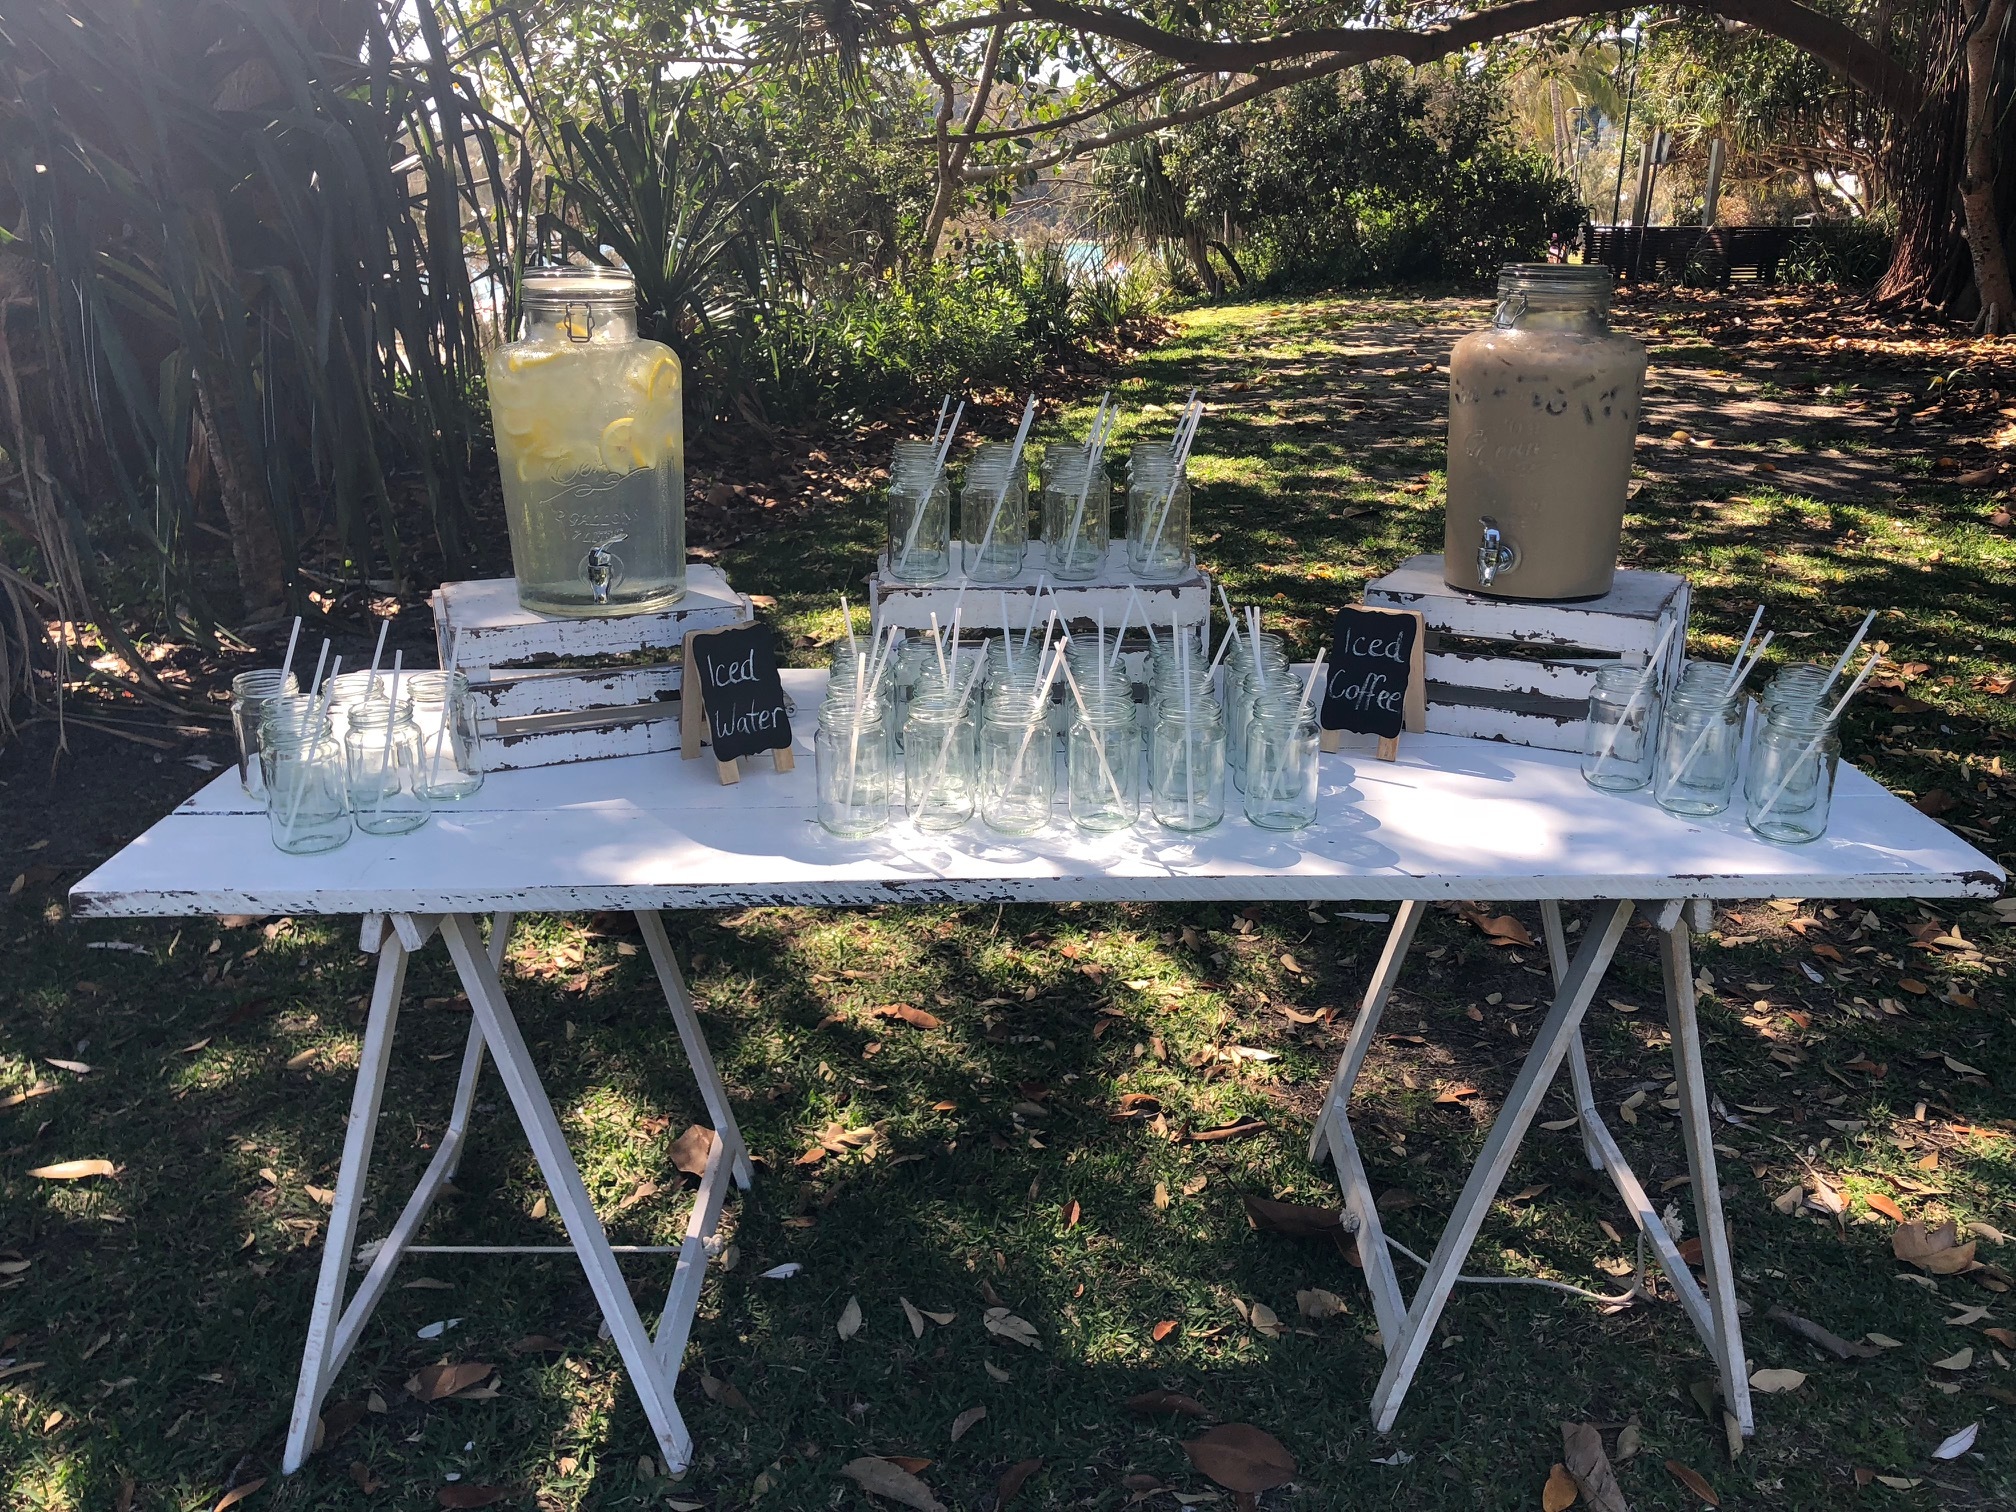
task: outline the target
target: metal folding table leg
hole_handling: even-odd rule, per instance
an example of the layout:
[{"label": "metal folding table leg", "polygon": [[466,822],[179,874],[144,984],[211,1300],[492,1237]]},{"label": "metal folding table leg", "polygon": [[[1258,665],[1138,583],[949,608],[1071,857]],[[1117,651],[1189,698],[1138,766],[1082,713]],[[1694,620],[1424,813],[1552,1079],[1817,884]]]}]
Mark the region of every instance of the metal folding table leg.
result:
[{"label": "metal folding table leg", "polygon": [[[1593,1091],[1582,1033],[1578,1027],[1569,1051],[1569,1061],[1574,1098],[1578,1114],[1581,1118],[1581,1135],[1585,1156],[1592,1170],[1602,1170],[1603,1161],[1591,1129],[1591,1121],[1595,1115]],[[1569,959],[1559,901],[1547,900],[1540,903],[1544,935],[1554,982],[1558,990],[1568,971]]]}]

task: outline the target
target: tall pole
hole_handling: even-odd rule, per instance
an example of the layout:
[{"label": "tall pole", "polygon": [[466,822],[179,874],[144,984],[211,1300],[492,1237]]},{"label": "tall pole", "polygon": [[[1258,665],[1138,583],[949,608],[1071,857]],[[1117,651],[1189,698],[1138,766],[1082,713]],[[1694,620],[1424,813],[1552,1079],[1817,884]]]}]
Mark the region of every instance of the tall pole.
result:
[{"label": "tall pole", "polygon": [[1628,157],[1629,132],[1635,95],[1636,65],[1641,37],[1633,37],[1632,52],[1625,110],[1622,123],[1619,163],[1613,200],[1612,229],[1616,227],[1621,209],[1621,194]]}]

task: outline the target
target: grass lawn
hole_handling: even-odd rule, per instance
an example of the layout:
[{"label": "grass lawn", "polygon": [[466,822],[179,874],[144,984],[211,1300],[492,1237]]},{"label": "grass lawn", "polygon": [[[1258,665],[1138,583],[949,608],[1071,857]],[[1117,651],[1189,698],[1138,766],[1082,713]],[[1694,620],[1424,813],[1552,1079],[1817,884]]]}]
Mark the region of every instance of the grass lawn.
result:
[{"label": "grass lawn", "polygon": [[[1252,1229],[1240,1196],[1335,1200],[1303,1145],[1383,929],[1356,909],[1064,907],[744,911],[669,919],[760,1173],[729,1213],[734,1255],[709,1282],[679,1390],[699,1456],[670,1482],[577,1268],[564,1258],[414,1257],[332,1392],[327,1446],[296,1479],[276,1474],[371,976],[349,920],[75,923],[29,853],[0,919],[0,1495],[6,1508],[202,1508],[264,1476],[245,1508],[477,1506],[469,1487],[505,1488],[504,1508],[877,1506],[836,1471],[859,1454],[911,1456],[948,1507],[992,1508],[1004,1469],[1037,1458],[1015,1508],[1210,1505],[1180,1445],[1201,1425],[1125,1405],[1159,1387],[1279,1436],[1301,1467],[1268,1508],[1533,1508],[1572,1419],[1636,1430],[1642,1447],[1616,1470],[1634,1508],[1699,1507],[1666,1462],[1696,1471],[1728,1507],[2009,1507],[2016,1495],[2014,1296],[1995,1267],[2016,1268],[2016,1050],[2008,975],[2016,937],[1993,910],[1789,899],[1722,912],[1697,945],[1711,1089],[1738,1121],[1717,1128],[1753,1363],[1805,1372],[1803,1386],[1758,1399],[1759,1434],[1733,1463],[1698,1391],[1713,1369],[1663,1283],[1656,1300],[1615,1312],[1536,1288],[1460,1287],[1393,1435],[1373,1434],[1365,1410],[1381,1361],[1361,1277],[1330,1245]],[[1848,754],[2008,862],[2016,546],[1978,479],[2016,384],[2000,350],[1851,321],[1807,300],[1672,298],[1627,306],[1622,319],[1654,344],[1655,377],[1626,559],[1693,576],[1693,650],[1726,654],[1761,598],[1788,657],[1831,657],[1866,606],[1902,675],[1849,719]],[[1193,383],[1212,401],[1194,462],[1202,556],[1306,653],[1367,576],[1439,543],[1445,353],[1480,303],[1347,297],[1195,309],[1114,379],[1127,426],[1164,428]],[[626,918],[523,920],[509,978],[520,1019],[616,1241],[677,1244],[688,1202],[669,1147],[700,1111]],[[1427,1252],[1546,1003],[1545,957],[1438,910],[1427,923],[1357,1097],[1359,1135],[1393,1235]],[[1629,1220],[1568,1129],[1534,1132],[1468,1263],[1472,1274],[1542,1276],[1609,1293],[1629,1285]],[[1633,929],[1587,1029],[1600,1097],[1637,1171],[1692,1227],[1650,933]],[[767,596],[795,660],[821,660],[878,532],[865,499],[806,502],[718,552],[736,585]],[[415,962],[379,1142],[380,1170],[416,1175],[441,1127],[468,1018],[438,947]],[[560,1229],[493,1076],[468,1160],[428,1231],[434,1243],[560,1242]],[[1888,1209],[1971,1225],[1985,1272],[1928,1278],[1893,1259]],[[404,1383],[438,1360],[494,1365],[495,1395],[422,1404]],[[1892,1345],[1841,1363],[1766,1319],[1773,1308]],[[628,1265],[651,1322],[672,1267],[654,1257]],[[117,1177],[38,1181],[31,1167],[104,1157]],[[1341,1295],[1346,1313],[1315,1323],[1296,1312],[1304,1288]],[[1034,1348],[982,1327],[994,1304],[1034,1325]],[[1083,428],[1096,393],[1047,416],[1038,437]],[[407,1187],[383,1182],[364,1231],[382,1235]],[[1934,1463],[1931,1448],[1978,1421],[1977,1453]],[[1265,1129],[1218,1143],[1182,1136],[1250,1117]],[[893,1002],[927,1010],[929,1029],[874,1014]],[[1119,1117],[1127,1093],[1158,1099],[1160,1116]]]}]

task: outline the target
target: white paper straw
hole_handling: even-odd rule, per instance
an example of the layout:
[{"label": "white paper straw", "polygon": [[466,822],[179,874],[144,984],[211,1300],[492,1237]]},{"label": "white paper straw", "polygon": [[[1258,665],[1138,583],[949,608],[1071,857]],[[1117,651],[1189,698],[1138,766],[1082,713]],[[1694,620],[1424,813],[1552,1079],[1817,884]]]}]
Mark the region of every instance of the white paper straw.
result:
[{"label": "white paper straw", "polygon": [[331,647],[330,640],[324,638],[317,659],[313,676],[307,696],[313,697],[320,691],[323,669]]},{"label": "white paper straw", "polygon": [[1021,639],[1021,650],[1025,653],[1032,636],[1037,617],[1042,608],[1042,598],[1046,589],[1047,575],[1040,572],[1031,601],[1031,606]]},{"label": "white paper straw", "polygon": [[939,442],[945,422],[946,415],[952,403],[952,396],[948,393],[942,398],[940,407],[929,444],[935,446]]},{"label": "white paper straw", "polygon": [[843,593],[841,597],[846,633],[849,645],[850,656],[858,653],[858,643],[851,616],[851,609],[847,596]]},{"label": "white paper straw", "polygon": [[314,716],[310,727],[309,754],[307,761],[300,762],[288,811],[283,818],[282,831],[283,842],[291,842],[295,825],[313,763],[313,752],[333,699],[333,688],[336,672],[340,672],[341,660],[340,655],[335,662],[329,685],[324,691],[321,704]]},{"label": "white paper straw", "polygon": [[389,619],[382,620],[378,634],[370,667],[371,678],[367,686],[375,686],[375,678],[380,665],[389,627]]},{"label": "white paper straw", "polygon": [[1142,626],[1148,636],[1151,648],[1159,650],[1159,640],[1156,635],[1152,622],[1144,602],[1140,600],[1136,588],[1130,584],[1128,591],[1128,607],[1130,612],[1139,607]]},{"label": "white paper straw", "polygon": [[[1732,667],[1730,676],[1720,696],[1720,701],[1725,707],[1737,694],[1775,635],[1775,631],[1767,633],[1752,656]],[[1712,720],[1705,724],[1672,776],[1671,781],[1676,784],[1683,780],[1717,726]]]},{"label": "white paper straw", "polygon": [[1061,646],[1055,650],[1050,666],[1039,687],[1022,741],[1018,749],[1005,784],[1005,790],[1012,793],[1018,784],[1025,757],[1038,728],[1047,728],[1047,716],[1050,693],[1063,659],[1063,651]]},{"label": "white paper straw", "polygon": [[1011,490],[1036,408],[1035,398],[1032,393],[1025,403],[1025,407],[1017,429],[1008,464],[1004,471],[1002,486],[998,491],[986,528],[974,556],[975,565],[984,561],[985,554],[1000,519],[1007,493]]},{"label": "white paper straw", "polygon": [[1122,654],[1125,633],[1134,608],[1134,601],[1130,590],[1129,602],[1123,607],[1123,615],[1115,634],[1110,660],[1110,664],[1116,666]]},{"label": "white paper straw", "polygon": [[1865,614],[1858,629],[1832,668],[1828,677],[1819,692],[1819,697],[1824,697],[1843,673],[1871,627],[1879,611],[1872,609]]},{"label": "white paper straw", "polygon": [[1202,406],[1196,403],[1194,388],[1191,400],[1178,424],[1176,437],[1172,441],[1172,467],[1169,485],[1161,502],[1155,526],[1144,549],[1144,555],[1150,557],[1159,546],[1173,507],[1173,498],[1181,481],[1197,428],[1202,416]]},{"label": "white paper straw", "polygon": [[856,652],[855,659],[854,707],[851,712],[848,768],[843,798],[844,820],[851,823],[857,770],[861,720],[866,679],[866,655]]},{"label": "white paper straw", "polygon": [[387,731],[381,758],[381,774],[373,805],[374,815],[382,814],[387,779],[392,772],[392,753],[397,720],[397,699],[403,667],[403,651],[395,651],[395,659],[388,695]]},{"label": "white paper straw", "polygon": [[1742,668],[1743,660],[1765,611],[1763,605],[1759,604],[1756,608],[1749,626],[1732,663],[1730,675],[1723,692],[1725,699],[1733,693],[1737,684],[1739,672]]},{"label": "white paper straw", "polygon": [[941,675],[941,681],[949,681],[949,671],[947,667],[945,649],[937,614],[934,609],[929,615],[930,627],[934,651]]},{"label": "white paper straw", "polygon": [[459,642],[462,629],[458,626],[452,631],[447,662],[442,669],[443,679],[442,722],[435,738],[435,747],[429,770],[429,786],[438,786],[443,748],[454,717],[453,679],[459,658]]},{"label": "white paper straw", "polygon": [[1174,649],[1183,696],[1184,716],[1183,754],[1184,760],[1186,813],[1188,822],[1194,829],[1195,821],[1194,761],[1193,756],[1195,734],[1194,703],[1188,675],[1189,663],[1187,641],[1177,640]]},{"label": "white paper straw", "polygon": [[922,793],[911,808],[912,821],[927,808],[948,763],[951,746],[957,734],[966,709],[985,672],[987,646],[983,643],[973,668],[968,674],[931,770]]},{"label": "white paper straw", "polygon": [[[1125,801],[1109,764],[1103,739],[1090,717],[1088,708],[1068,664],[1060,660],[1061,670],[1076,703],[1099,762],[1101,772],[1117,806],[1124,809]],[[1069,636],[1059,641],[1060,650],[1069,644]]]},{"label": "white paper straw", "polygon": [[894,567],[899,573],[907,569],[909,560],[915,549],[923,517],[936,490],[936,481],[943,471],[964,407],[962,399],[936,455],[931,481],[917,504]]},{"label": "white paper straw", "polygon": [[1594,772],[1599,775],[1605,761],[1612,759],[1617,740],[1636,712],[1639,702],[1658,679],[1661,657],[1678,624],[1678,620],[1669,620],[1649,656],[1644,672],[1634,685],[1622,715],[1609,731],[1603,748],[1596,756],[1593,765]]},{"label": "white paper straw", "polygon": [[1312,666],[1305,682],[1298,706],[1298,712],[1305,711],[1310,707],[1314,689],[1321,677],[1327,656],[1327,647],[1318,653],[1319,654]]},{"label": "white paper straw", "polygon": [[1061,559],[1069,562],[1080,538],[1090,488],[1102,457],[1108,423],[1109,390],[1102,398],[1088,437],[1084,469],[1070,524],[1060,550]]},{"label": "white paper straw", "polygon": [[295,652],[303,619],[297,615],[293,621],[281,670],[280,686],[284,693],[286,679],[291,670],[291,665]]},{"label": "white paper straw", "polygon": [[1821,732],[1814,737],[1787,768],[1776,787],[1767,796],[1751,824],[1753,828],[1767,819],[1794,776],[1825,740],[1827,733],[1839,718],[1847,705],[1883,658],[1881,653],[1876,652],[1822,722]]}]

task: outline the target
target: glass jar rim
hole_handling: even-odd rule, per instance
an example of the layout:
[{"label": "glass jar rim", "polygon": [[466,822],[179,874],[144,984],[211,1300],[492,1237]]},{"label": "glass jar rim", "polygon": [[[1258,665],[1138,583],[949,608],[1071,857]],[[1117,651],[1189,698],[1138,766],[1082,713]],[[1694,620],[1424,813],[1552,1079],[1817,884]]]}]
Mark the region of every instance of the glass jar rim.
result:
[{"label": "glass jar rim", "polygon": [[404,695],[399,699],[396,717],[390,696],[371,698],[351,706],[349,712],[349,722],[353,732],[360,726],[382,726],[394,721],[411,721],[413,717],[413,697]]},{"label": "glass jar rim", "polygon": [[626,270],[611,267],[572,265],[540,265],[524,269],[521,280],[521,297],[527,307],[556,308],[571,304],[612,305],[634,307],[637,293],[635,277]]},{"label": "glass jar rim", "polygon": [[1568,302],[1609,304],[1614,288],[1614,275],[1610,269],[1601,265],[1538,262],[1502,264],[1498,279],[1498,293],[1501,300],[1515,295]]}]

